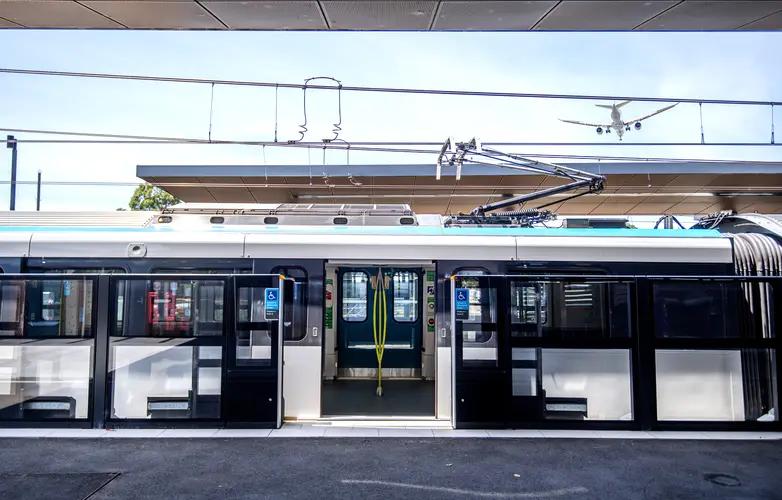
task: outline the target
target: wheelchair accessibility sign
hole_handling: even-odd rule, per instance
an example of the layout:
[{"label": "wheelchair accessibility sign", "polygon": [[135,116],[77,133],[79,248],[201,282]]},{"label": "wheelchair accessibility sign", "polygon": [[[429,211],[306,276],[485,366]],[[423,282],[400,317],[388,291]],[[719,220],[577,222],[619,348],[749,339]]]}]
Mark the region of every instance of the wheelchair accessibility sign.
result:
[{"label": "wheelchair accessibility sign", "polygon": [[469,319],[469,289],[464,288],[460,288],[455,290],[455,315],[457,320],[462,320]]},{"label": "wheelchair accessibility sign", "polygon": [[265,320],[279,320],[279,288],[268,288],[264,290],[265,298],[264,306],[265,314]]}]

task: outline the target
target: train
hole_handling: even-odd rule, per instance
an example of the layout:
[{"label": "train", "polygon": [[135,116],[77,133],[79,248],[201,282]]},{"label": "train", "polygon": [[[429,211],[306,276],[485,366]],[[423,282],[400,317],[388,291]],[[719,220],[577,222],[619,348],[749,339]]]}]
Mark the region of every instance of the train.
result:
[{"label": "train", "polygon": [[[413,212],[408,205],[276,204],[182,204],[154,212],[8,212],[0,215],[0,269],[3,273],[0,304],[0,420],[20,417],[29,398],[70,397],[69,417],[86,420],[100,413],[109,422],[167,419],[225,420],[231,398],[249,405],[253,392],[232,379],[232,372],[276,365],[279,397],[273,397],[279,420],[320,420],[334,418],[420,418],[453,424],[460,407],[458,366],[490,371],[506,363],[502,338],[508,332],[507,396],[536,409],[527,418],[625,421],[634,419],[634,324],[630,315],[636,295],[628,276],[778,276],[782,270],[778,236],[768,231],[726,233],[705,222],[687,230],[612,228],[515,227],[511,224],[462,224],[459,218]],[[702,351],[656,350],[656,418],[661,421],[702,420],[737,421],[775,419],[775,358],[761,354],[750,360],[745,352],[730,349]],[[718,283],[684,290],[678,283],[655,287],[651,314],[665,317],[653,327],[671,330],[661,336],[700,327],[727,330],[736,326],[720,314],[734,296]],[[264,316],[277,301],[267,292],[280,293],[279,346]],[[758,396],[750,396],[747,384],[760,372],[769,376]],[[463,316],[456,320],[454,290],[468,290]],[[708,326],[693,324],[688,309],[709,317]],[[96,289],[90,275],[107,277],[108,289]],[[105,372],[105,387],[96,387],[96,372]],[[772,308],[769,294],[764,295],[766,316]],[[228,291],[227,279],[245,284]],[[459,354],[453,352],[458,323]],[[106,338],[105,361],[99,345]]]}]

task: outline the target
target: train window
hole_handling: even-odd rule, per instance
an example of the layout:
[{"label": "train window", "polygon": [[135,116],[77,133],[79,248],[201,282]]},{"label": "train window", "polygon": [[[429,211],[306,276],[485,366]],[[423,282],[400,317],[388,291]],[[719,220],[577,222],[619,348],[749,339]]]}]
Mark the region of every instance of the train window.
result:
[{"label": "train window", "polygon": [[733,338],[741,336],[738,317],[738,311],[742,308],[743,296],[740,291],[738,283],[702,282],[669,282],[653,284],[653,307],[655,336],[659,338]]},{"label": "train window", "polygon": [[462,363],[463,367],[469,367],[484,368],[497,366],[498,360],[497,334],[498,330],[497,319],[497,287],[489,286],[488,279],[479,277],[490,273],[485,270],[475,270],[461,269],[456,272],[455,288],[467,288],[469,292],[469,311],[468,319],[459,322],[462,330]]},{"label": "train window", "polygon": [[224,280],[191,280],[183,277],[179,279],[127,280],[117,280],[118,297],[116,313],[119,320],[122,316],[125,301],[135,307],[140,305],[144,312],[144,322],[136,321],[131,325],[129,321],[117,326],[121,328],[119,335],[130,336],[170,337],[218,336],[223,334],[223,300]]},{"label": "train window", "polygon": [[0,321],[6,325],[0,332],[1,336],[21,336],[37,338],[44,337],[91,337],[93,333],[92,322],[93,282],[85,279],[54,279],[50,280],[22,280],[4,283],[0,289]]},{"label": "train window", "polygon": [[289,341],[300,341],[305,337],[307,332],[308,288],[307,272],[302,268],[298,267],[279,267],[272,270],[272,274],[280,274],[294,280],[285,282],[283,296],[283,324],[284,340]]},{"label": "train window", "polygon": [[[204,309],[205,312],[211,312],[211,321],[223,322],[223,281],[214,281],[210,285],[202,284],[199,288],[199,301],[213,299],[216,307]],[[236,269],[232,268],[220,269],[206,269],[194,268],[180,269],[162,268],[153,270],[154,274],[178,275],[199,274],[248,274],[252,272],[250,269]],[[246,302],[243,307],[240,299],[238,309],[238,320],[246,320],[247,314]]]},{"label": "train window", "polygon": [[272,334],[270,329],[274,323],[265,321],[265,288],[251,287],[240,287],[238,291],[240,302],[245,304],[248,312],[246,321],[253,323],[261,323],[260,328],[256,330],[249,330],[237,331],[235,348],[236,356],[236,364],[242,366],[270,366],[272,357]]},{"label": "train window", "polygon": [[527,281],[511,282],[510,291],[511,333],[512,337],[533,337],[566,338],[583,340],[589,338],[628,337],[630,333],[629,286],[623,283],[603,283],[571,281],[529,282]]},{"label": "train window", "polygon": [[408,271],[398,271],[393,274],[392,280],[393,294],[393,317],[396,322],[415,322],[418,318],[418,292],[419,290],[417,273]]},{"label": "train window", "polygon": [[511,320],[512,324],[537,324],[540,316],[540,323],[545,324],[548,320],[548,304],[549,288],[546,284],[523,282],[511,282]]},{"label": "train window", "polygon": [[[125,274],[126,270],[121,268],[105,267],[97,267],[81,268],[77,267],[57,268],[46,269],[34,266],[31,266],[28,271],[32,273],[39,272],[45,274]],[[118,300],[120,304],[117,315],[117,325],[118,331],[122,329],[123,314],[124,312],[123,304],[124,294],[118,294]],[[50,307],[50,314],[55,314],[55,310]]]},{"label": "train window", "polygon": [[343,320],[347,322],[364,322],[367,318],[367,307],[368,285],[369,279],[367,273],[360,271],[345,272],[342,276],[342,285],[341,289],[342,311]]},{"label": "train window", "polygon": [[24,295],[25,281],[4,281],[0,287],[0,322],[3,326],[0,330],[0,336],[7,337],[21,337],[23,334],[24,321],[21,316],[24,306]]},{"label": "train window", "polygon": [[554,314],[554,318],[563,329],[602,330],[605,322],[605,314],[603,297],[605,285],[600,283],[561,282],[562,283],[552,283],[553,292],[558,299],[557,303],[558,307]]},{"label": "train window", "polygon": [[0,338],[4,339],[0,347],[1,397],[0,420],[84,419],[88,417],[92,384],[92,364],[94,353],[94,331],[92,327],[94,281],[82,279],[63,279],[52,277],[52,279],[5,279],[0,282]]},{"label": "train window", "polygon": [[497,321],[497,291],[495,287],[482,286],[480,281],[474,273],[462,275],[459,271],[455,281],[456,288],[467,288],[469,292],[469,317],[462,323],[471,325],[469,331],[465,328],[464,342],[481,343],[487,342],[492,338]]}]

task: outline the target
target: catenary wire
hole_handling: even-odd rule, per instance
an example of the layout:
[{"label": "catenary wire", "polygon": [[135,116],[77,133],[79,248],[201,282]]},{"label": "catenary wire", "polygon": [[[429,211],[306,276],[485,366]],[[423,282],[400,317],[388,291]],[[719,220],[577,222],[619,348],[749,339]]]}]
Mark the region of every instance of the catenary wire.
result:
[{"label": "catenary wire", "polygon": [[673,98],[663,98],[632,96],[595,95],[509,92],[403,88],[356,86],[348,86],[314,85],[270,82],[187,78],[120,74],[75,72],[10,68],[0,68],[0,73],[46,76],[126,80],[158,82],[237,86],[269,87],[299,89],[311,89],[341,91],[385,93],[443,95],[483,97],[526,98],[576,100],[598,100],[605,101],[614,100],[646,102],[672,102],[702,104],[746,105],[782,105],[782,101],[771,101],[719,99]]},{"label": "catenary wire", "polygon": [[[626,196],[628,191],[641,196],[686,196],[690,197],[723,195],[727,191],[741,191],[744,196],[760,196],[764,193],[773,192],[782,193],[782,186],[751,187],[736,185],[721,185],[709,186],[709,192],[698,191],[704,189],[697,185],[691,186],[679,185],[669,188],[662,186],[655,192],[648,192],[636,193],[637,189],[647,189],[644,183],[637,185],[627,185],[611,188],[612,192],[608,193],[602,193],[601,196]],[[287,183],[254,183],[228,182],[224,183],[216,182],[180,182],[156,181],[153,185],[161,187],[227,188],[277,188],[284,189],[293,188],[308,189],[312,188],[321,189],[335,188],[355,191],[357,186],[348,183],[327,185],[300,183],[295,184]],[[466,193],[458,193],[458,186],[451,184],[445,183],[441,185],[427,185],[425,189],[435,191],[451,191],[456,187],[457,193],[461,196],[482,196],[473,191],[484,190],[499,195],[510,193],[533,192],[537,190],[539,186],[510,186],[498,187],[494,184],[488,185],[471,185],[460,189],[471,191]],[[122,181],[41,181],[42,186],[124,187],[137,187],[140,182]],[[396,184],[374,184],[371,189],[388,190],[399,190],[402,185]],[[16,180],[17,185],[36,185],[38,180]],[[12,181],[0,181],[0,185],[8,185]],[[403,193],[394,196],[409,196],[409,194]]]},{"label": "catenary wire", "polygon": [[[58,143],[135,144],[205,144],[254,145],[287,146],[298,145],[303,147],[312,146],[322,146],[324,142],[328,143],[341,142],[349,147],[358,146],[442,146],[442,142],[430,141],[356,141],[332,140],[303,142],[299,141],[266,141],[208,140],[193,138],[99,133],[16,128],[0,128],[0,132],[27,133],[45,135],[59,135],[103,138],[128,139],[121,141],[95,141],[24,139],[15,138],[16,143]],[[624,146],[648,147],[697,146],[728,147],[749,147],[782,146],[782,144],[745,142],[716,142],[712,143],[690,142],[660,142],[644,143],[622,142],[603,143],[585,142],[546,142],[524,141],[497,142],[481,141],[485,146],[502,147],[527,146],[552,147],[573,146],[585,147]],[[9,141],[0,138],[0,143]]]},{"label": "catenary wire", "polygon": [[[164,137],[77,132],[8,128],[0,128],[0,131],[39,134],[97,137],[109,137],[115,140],[88,140],[14,139],[17,143],[62,144],[117,144],[140,145],[158,144],[173,145],[190,145],[194,144],[211,145],[234,145],[300,148],[325,147],[329,149],[389,153],[424,154],[436,154],[440,151],[422,149],[362,146],[361,144],[379,144],[371,142],[352,142],[343,146],[339,146],[332,142],[280,142],[256,141],[212,140]],[[670,163],[683,162],[737,164],[760,164],[777,165],[781,162],[742,160],[722,160],[687,158],[631,156],[584,155],[568,154],[512,152],[510,154],[535,158],[579,159],[592,160],[621,161],[670,162]],[[537,143],[484,143],[488,145],[514,144],[531,146]],[[387,144],[407,144],[403,142],[391,142]],[[438,144],[436,143],[412,143],[416,144]],[[0,143],[9,141],[0,139]]]}]

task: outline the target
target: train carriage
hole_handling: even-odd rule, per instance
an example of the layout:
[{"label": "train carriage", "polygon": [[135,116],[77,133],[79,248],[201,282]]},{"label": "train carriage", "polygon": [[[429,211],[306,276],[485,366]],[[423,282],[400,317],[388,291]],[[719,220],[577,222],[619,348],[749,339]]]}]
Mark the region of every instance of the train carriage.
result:
[{"label": "train carriage", "polygon": [[[725,314],[759,294],[770,318],[772,285],[681,279],[687,276],[736,277],[734,239],[714,230],[577,229],[454,224],[446,216],[414,214],[406,205],[233,205],[182,204],[160,212],[88,214],[6,213],[0,231],[1,304],[0,420],[71,420],[91,425],[132,425],[193,423],[278,426],[284,420],[375,419],[428,420],[434,425],[531,425],[554,421],[607,422],[619,425],[669,421],[774,421],[777,370],[772,348],[773,325],[759,335],[745,316]],[[725,349],[692,350],[686,346],[701,339],[719,339]],[[670,349],[647,343],[643,335],[674,340]],[[456,314],[456,290],[466,291],[463,312]],[[745,338],[755,338],[754,350],[736,348]],[[677,276],[677,281],[648,281],[643,277]],[[645,377],[656,380],[651,389],[639,381]]]}]

